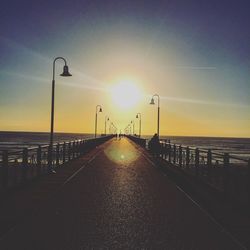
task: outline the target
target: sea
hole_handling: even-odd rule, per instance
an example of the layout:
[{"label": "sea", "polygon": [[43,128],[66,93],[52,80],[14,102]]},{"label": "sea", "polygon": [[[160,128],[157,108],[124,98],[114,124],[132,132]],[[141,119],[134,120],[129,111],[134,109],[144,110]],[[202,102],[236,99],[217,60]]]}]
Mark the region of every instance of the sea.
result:
[{"label": "sea", "polygon": [[[161,139],[165,139],[170,140],[171,143],[184,146],[197,147],[201,149],[210,149],[214,151],[222,153],[226,153],[246,159],[250,159],[250,138],[241,138],[207,137],[185,136],[162,136]],[[49,133],[45,132],[9,132],[5,131],[0,133],[0,151],[6,149],[13,150],[20,149],[26,147],[31,147],[41,145],[45,145],[49,143]],[[54,133],[54,143],[59,142],[70,141],[80,139],[86,139],[93,138],[95,134],[75,133]],[[148,135],[147,135],[141,137],[149,139],[153,136]]]}]

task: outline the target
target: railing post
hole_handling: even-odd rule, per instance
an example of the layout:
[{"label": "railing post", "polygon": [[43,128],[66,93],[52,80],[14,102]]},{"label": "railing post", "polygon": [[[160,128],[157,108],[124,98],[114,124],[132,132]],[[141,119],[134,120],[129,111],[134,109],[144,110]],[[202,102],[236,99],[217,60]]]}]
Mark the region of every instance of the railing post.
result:
[{"label": "railing post", "polygon": [[224,171],[224,191],[225,197],[227,197],[228,199],[229,189],[229,155],[228,153],[224,153],[223,159]]},{"label": "railing post", "polygon": [[173,145],[174,148],[173,153],[173,163],[176,164],[176,145],[174,143],[174,147]]},{"label": "railing post", "polygon": [[60,150],[59,146],[60,148],[60,144],[58,143],[57,142],[56,149],[56,165],[58,168],[59,164],[59,159],[60,153],[59,148]]},{"label": "railing post", "polygon": [[186,168],[189,168],[190,160],[190,150],[188,146],[186,149]]},{"label": "railing post", "polygon": [[2,153],[2,160],[3,162],[1,174],[2,174],[2,185],[3,189],[7,188],[8,186],[8,151],[6,150],[5,149]]},{"label": "railing post", "polygon": [[172,151],[171,153],[172,148],[171,150],[171,144],[169,142],[168,146],[169,144],[168,150],[168,152],[169,156],[168,154],[169,163],[171,163],[171,157]]},{"label": "railing post", "polygon": [[165,159],[166,159],[167,147],[167,140],[164,140],[164,148],[162,158]]},{"label": "railing post", "polygon": [[180,144],[179,149],[179,166],[182,167],[182,147]]},{"label": "railing post", "polygon": [[72,157],[74,160],[76,153],[75,155],[76,151],[76,144],[74,140],[73,145],[73,157]]},{"label": "railing post", "polygon": [[211,149],[208,149],[207,156],[207,169],[208,177],[210,180],[211,174],[212,160],[212,153]]},{"label": "railing post", "polygon": [[40,175],[41,173],[41,146],[39,145],[37,149],[37,175]]},{"label": "railing post", "polygon": [[27,178],[28,161],[28,149],[26,148],[23,149],[22,158],[22,180],[24,183]]},{"label": "railing post", "polygon": [[63,146],[63,163],[65,163],[66,151],[66,144],[64,141]]},{"label": "railing post", "polygon": [[68,145],[68,161],[72,160],[71,159],[71,142],[69,142]]},{"label": "railing post", "polygon": [[81,156],[82,155],[83,147],[83,140],[80,141],[79,150],[79,155]]},{"label": "railing post", "polygon": [[199,174],[199,150],[197,147],[195,150],[195,171],[197,177]]},{"label": "railing post", "polygon": [[78,158],[79,154],[80,141],[77,141],[76,144],[76,155]]}]

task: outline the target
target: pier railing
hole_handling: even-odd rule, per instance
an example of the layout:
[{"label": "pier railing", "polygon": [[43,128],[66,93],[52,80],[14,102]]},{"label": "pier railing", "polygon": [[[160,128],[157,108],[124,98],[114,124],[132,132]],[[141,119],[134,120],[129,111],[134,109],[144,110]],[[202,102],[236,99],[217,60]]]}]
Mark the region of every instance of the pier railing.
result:
[{"label": "pier railing", "polygon": [[[26,181],[42,175],[47,174],[50,168],[49,164],[50,160],[50,149],[49,145],[42,145],[44,146],[29,147],[17,150],[3,150],[0,154],[0,191],[6,190],[7,188],[16,186],[26,182]],[[57,143],[53,145],[52,154],[52,158],[51,162],[53,169],[57,168],[61,165],[82,155],[99,145],[112,138],[113,135],[92,139],[80,140],[76,140],[67,142]]]},{"label": "pier railing", "polygon": [[135,136],[130,135],[126,135],[126,137],[133,141],[137,144],[140,145],[140,146],[145,148],[146,146],[146,139]]},{"label": "pier railing", "polygon": [[206,184],[223,195],[227,199],[239,203],[243,205],[250,204],[250,160],[245,159],[225,153],[214,152],[210,149],[206,150],[187,146],[172,144],[166,141],[160,141],[159,156],[164,160],[169,163],[169,166],[177,169],[187,176],[193,177],[193,180]]}]

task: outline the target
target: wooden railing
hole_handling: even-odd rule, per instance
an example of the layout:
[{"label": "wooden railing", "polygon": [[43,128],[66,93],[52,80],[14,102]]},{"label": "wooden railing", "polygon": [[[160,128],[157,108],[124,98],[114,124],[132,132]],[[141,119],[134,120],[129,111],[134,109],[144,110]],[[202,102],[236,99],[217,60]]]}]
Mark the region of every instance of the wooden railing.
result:
[{"label": "wooden railing", "polygon": [[[49,165],[50,159],[49,157],[50,149],[49,145],[44,145],[42,146],[32,147],[14,151],[10,150],[4,150],[0,152],[0,191],[6,190],[10,187],[16,186],[26,182],[27,181],[41,175],[47,174],[50,167]],[[82,155],[99,145],[112,138],[114,135],[108,135],[110,136],[100,137],[95,139],[77,140],[68,142],[58,143],[53,145],[52,156],[51,164],[53,169],[57,168],[61,165]]]},{"label": "wooden railing", "polygon": [[166,139],[166,141],[160,141],[159,156],[168,163],[170,167],[177,169],[182,173],[206,184],[222,194],[225,198],[244,205],[250,205],[250,160],[245,159],[225,153],[214,152],[210,149],[206,150],[187,146],[183,146],[169,143]]}]

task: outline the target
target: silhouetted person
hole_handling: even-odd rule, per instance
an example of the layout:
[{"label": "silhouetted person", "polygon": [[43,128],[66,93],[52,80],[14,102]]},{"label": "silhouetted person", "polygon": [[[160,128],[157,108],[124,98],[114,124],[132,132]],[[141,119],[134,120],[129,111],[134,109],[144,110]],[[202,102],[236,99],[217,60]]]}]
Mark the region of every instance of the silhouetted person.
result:
[{"label": "silhouetted person", "polygon": [[160,148],[160,145],[159,138],[157,134],[154,134],[154,135],[149,142],[148,147],[149,145],[149,149],[155,158],[156,157],[159,155]]}]

